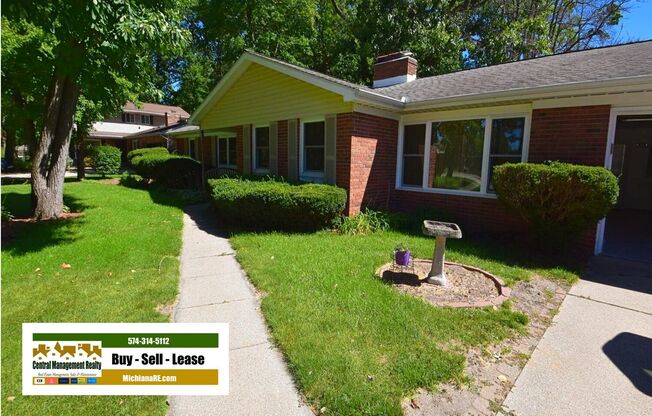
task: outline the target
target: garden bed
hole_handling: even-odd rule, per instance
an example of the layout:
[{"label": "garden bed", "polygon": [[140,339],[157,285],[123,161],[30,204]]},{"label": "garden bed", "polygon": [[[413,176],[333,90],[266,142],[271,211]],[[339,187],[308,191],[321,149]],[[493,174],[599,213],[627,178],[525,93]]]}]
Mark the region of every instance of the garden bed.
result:
[{"label": "garden bed", "polygon": [[445,262],[445,271],[448,281],[446,286],[439,286],[425,281],[432,264],[431,260],[414,259],[410,268],[400,268],[389,263],[380,268],[376,274],[400,291],[422,299],[436,306],[463,307],[475,307],[500,306],[509,296],[511,289],[506,287],[501,279],[481,269],[456,263]]}]

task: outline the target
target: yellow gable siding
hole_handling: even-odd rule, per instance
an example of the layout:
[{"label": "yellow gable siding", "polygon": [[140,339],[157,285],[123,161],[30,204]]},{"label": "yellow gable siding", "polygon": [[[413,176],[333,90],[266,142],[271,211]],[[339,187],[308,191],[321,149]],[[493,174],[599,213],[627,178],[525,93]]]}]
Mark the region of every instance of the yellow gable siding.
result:
[{"label": "yellow gable siding", "polygon": [[343,101],[341,96],[259,65],[252,63],[241,76],[207,113],[201,122],[201,127],[205,129],[222,128],[245,124],[263,123],[292,118],[304,118],[322,116],[326,114],[346,112],[352,111],[352,103]]}]

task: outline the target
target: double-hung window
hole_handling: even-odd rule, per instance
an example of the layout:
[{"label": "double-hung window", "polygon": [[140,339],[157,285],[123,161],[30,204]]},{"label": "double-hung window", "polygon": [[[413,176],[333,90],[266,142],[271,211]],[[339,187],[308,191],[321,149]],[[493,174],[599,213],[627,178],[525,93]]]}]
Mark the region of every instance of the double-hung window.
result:
[{"label": "double-hung window", "polygon": [[153,124],[152,115],[147,115],[143,114],[140,116],[141,120],[141,124],[151,125]]},{"label": "double-hung window", "polygon": [[136,121],[135,114],[133,113],[122,113],[122,121],[126,123],[135,123]]},{"label": "double-hung window", "polygon": [[403,161],[403,185],[408,186],[416,186],[421,187],[423,178],[423,167],[425,142],[426,124],[417,124],[413,125],[405,125],[404,130]]},{"label": "double-hung window", "polygon": [[403,126],[402,168],[399,172],[401,179],[400,185],[406,187],[414,187],[446,193],[472,194],[493,194],[493,188],[491,180],[494,167],[507,162],[520,162],[525,159],[526,137],[526,116],[511,117],[482,117],[428,122]]},{"label": "double-hung window", "polygon": [[504,163],[517,163],[522,161],[523,156],[523,152],[525,124],[525,119],[521,117],[519,118],[512,118],[496,119],[492,120],[491,143],[490,147],[488,177],[488,191],[493,192],[492,178],[493,172],[493,168]]},{"label": "double-hung window", "polygon": [[265,126],[261,127],[255,127],[254,132],[254,137],[253,144],[254,152],[253,156],[254,160],[254,171],[264,173],[269,171],[270,150],[269,143],[269,126]]},{"label": "double-hung window", "polygon": [[301,167],[302,177],[322,178],[324,174],[325,158],[325,121],[304,122],[302,134],[302,165]]},{"label": "double-hung window", "polygon": [[236,137],[218,137],[217,155],[218,167],[235,167],[236,163]]}]

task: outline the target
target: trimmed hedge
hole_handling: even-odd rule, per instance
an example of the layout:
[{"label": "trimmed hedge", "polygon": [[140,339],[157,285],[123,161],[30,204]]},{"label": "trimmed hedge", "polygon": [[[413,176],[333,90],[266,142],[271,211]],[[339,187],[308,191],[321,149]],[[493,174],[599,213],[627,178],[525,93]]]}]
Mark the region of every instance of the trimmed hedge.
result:
[{"label": "trimmed hedge", "polygon": [[164,154],[166,155],[170,153],[167,148],[163,147],[153,147],[149,148],[141,148],[130,151],[127,155],[127,158],[130,162],[134,158],[140,156],[154,154]]},{"label": "trimmed hedge", "polygon": [[345,190],[332,185],[312,184],[294,185],[286,182],[270,181],[253,181],[241,179],[224,178],[208,180],[212,198],[219,219],[224,222],[259,229],[290,230],[316,230],[332,224],[345,208],[347,197]]},{"label": "trimmed hedge", "polygon": [[189,157],[163,153],[152,152],[131,158],[131,164],[135,172],[139,175],[165,187],[176,188],[194,188],[198,186],[201,176],[201,164],[197,161]]},{"label": "trimmed hedge", "polygon": [[115,174],[119,172],[122,160],[122,153],[120,149],[116,147],[107,145],[102,145],[92,147],[92,153],[91,157],[92,161],[92,165],[96,172],[102,175]]},{"label": "trimmed hedge", "polygon": [[494,168],[493,182],[498,198],[506,207],[522,216],[533,226],[537,239],[543,246],[563,250],[567,244],[573,242],[584,231],[606,215],[617,202],[619,192],[618,179],[608,170],[601,167],[588,166],[557,162],[550,162],[545,164],[519,163],[507,163]]}]

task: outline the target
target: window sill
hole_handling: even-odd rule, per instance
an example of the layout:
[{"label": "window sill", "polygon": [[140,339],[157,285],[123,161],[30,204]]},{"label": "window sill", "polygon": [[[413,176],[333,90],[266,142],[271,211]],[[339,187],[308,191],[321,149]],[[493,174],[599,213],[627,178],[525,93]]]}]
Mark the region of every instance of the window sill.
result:
[{"label": "window sill", "polygon": [[427,193],[458,196],[483,198],[490,199],[497,199],[497,195],[493,193],[485,193],[470,191],[455,190],[445,189],[425,189],[421,187],[399,186],[394,189],[399,191]]},{"label": "window sill", "polygon": [[254,169],[253,172],[253,174],[258,175],[267,175],[270,173],[269,169]]}]

